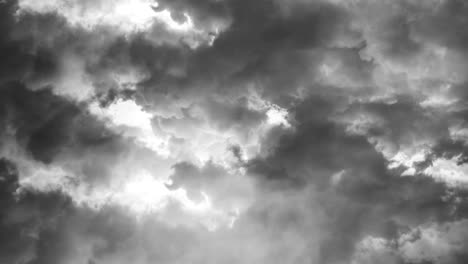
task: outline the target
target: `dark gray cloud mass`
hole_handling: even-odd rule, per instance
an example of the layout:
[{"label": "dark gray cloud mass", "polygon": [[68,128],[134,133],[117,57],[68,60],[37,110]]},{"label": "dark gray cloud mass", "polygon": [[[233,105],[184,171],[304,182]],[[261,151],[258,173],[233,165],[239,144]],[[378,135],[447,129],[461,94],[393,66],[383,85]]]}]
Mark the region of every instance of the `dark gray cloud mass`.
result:
[{"label": "dark gray cloud mass", "polygon": [[0,10],[0,264],[145,264],[156,263],[179,264],[268,264],[462,264],[468,262],[468,122],[467,114],[468,52],[468,4],[461,0],[197,0],[103,0],[89,1],[41,0],[2,0]]}]

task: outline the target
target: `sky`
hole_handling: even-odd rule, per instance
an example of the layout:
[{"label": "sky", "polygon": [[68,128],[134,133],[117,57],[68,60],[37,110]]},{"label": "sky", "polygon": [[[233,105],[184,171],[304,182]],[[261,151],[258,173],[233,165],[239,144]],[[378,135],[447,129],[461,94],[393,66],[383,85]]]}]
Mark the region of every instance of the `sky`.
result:
[{"label": "sky", "polygon": [[468,2],[459,0],[29,0],[0,0],[0,264],[440,264],[468,264],[468,30]]}]

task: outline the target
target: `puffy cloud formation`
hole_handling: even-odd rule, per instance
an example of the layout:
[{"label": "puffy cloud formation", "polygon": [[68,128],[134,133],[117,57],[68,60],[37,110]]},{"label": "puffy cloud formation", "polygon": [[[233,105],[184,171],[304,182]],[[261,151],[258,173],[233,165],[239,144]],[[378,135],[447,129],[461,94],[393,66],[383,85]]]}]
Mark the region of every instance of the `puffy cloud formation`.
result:
[{"label": "puffy cloud formation", "polygon": [[0,264],[119,264],[180,263],[367,264],[460,264],[468,262],[468,134],[467,103],[468,37],[468,4],[461,0],[288,0],[195,0],[116,0],[6,0],[0,1],[0,246]]}]

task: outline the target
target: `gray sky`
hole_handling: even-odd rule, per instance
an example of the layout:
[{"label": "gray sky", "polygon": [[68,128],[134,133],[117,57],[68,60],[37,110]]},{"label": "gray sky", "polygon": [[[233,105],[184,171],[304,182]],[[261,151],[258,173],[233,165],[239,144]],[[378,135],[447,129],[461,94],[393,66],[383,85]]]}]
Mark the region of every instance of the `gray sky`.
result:
[{"label": "gray sky", "polygon": [[0,10],[0,264],[420,264],[463,264],[468,262],[468,89],[468,3],[460,0],[164,0],[2,0]]}]

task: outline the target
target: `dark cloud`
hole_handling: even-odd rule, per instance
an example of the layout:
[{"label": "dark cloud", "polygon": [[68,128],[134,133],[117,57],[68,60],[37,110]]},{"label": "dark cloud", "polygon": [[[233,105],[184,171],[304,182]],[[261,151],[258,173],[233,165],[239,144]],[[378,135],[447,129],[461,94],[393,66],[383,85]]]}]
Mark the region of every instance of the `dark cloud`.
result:
[{"label": "dark cloud", "polygon": [[[163,56],[158,55],[160,48],[151,48],[146,50],[154,54],[156,58],[169,58],[169,64],[165,69],[176,67],[183,69],[184,74],[180,76],[171,76],[167,74],[160,76],[158,70],[154,76],[158,78],[144,85],[144,97],[149,98],[164,96],[157,92],[157,88],[162,86],[181,97],[200,97],[193,91],[205,90],[206,93],[225,93],[237,96],[250,86],[262,92],[266,97],[282,103],[289,103],[292,96],[300,86],[309,87],[315,76],[321,58],[320,54],[321,50],[316,48],[332,46],[337,32],[353,32],[350,28],[346,27],[348,18],[345,12],[338,7],[325,3],[314,3],[307,6],[294,15],[283,14],[281,5],[272,1],[239,2],[235,1],[221,1],[217,4],[226,5],[233,19],[232,24],[216,38],[212,46],[201,48],[182,57],[183,53],[171,51],[165,52]],[[188,2],[181,1],[174,5],[191,6]],[[139,52],[145,50],[142,46]],[[144,56],[145,61],[150,57]]]},{"label": "dark cloud", "polygon": [[[78,2],[17,0],[0,2],[0,179],[0,262],[33,264],[66,263],[104,264],[111,263],[319,263],[324,264],[399,263],[466,263],[466,223],[468,204],[466,102],[466,3],[457,0],[431,1],[350,1],[266,0],[238,1],[159,1],[156,8],[151,0],[139,6],[137,0]],[[178,24],[193,22],[193,28],[182,29],[154,17],[165,9]]]},{"label": "dark cloud", "polygon": [[16,190],[18,186],[18,177],[15,164],[8,160],[2,159],[0,163],[2,210],[0,214],[1,222],[1,246],[0,258],[3,263],[31,263],[36,257],[36,252],[40,237],[43,230],[51,229],[55,229],[55,222],[60,216],[70,205],[70,200],[59,193],[51,193],[47,194],[35,193],[25,193],[17,194]]},{"label": "dark cloud", "polygon": [[[275,190],[294,187],[298,193],[308,185],[316,186],[320,191],[319,200],[327,218],[326,230],[331,232],[320,247],[320,263],[339,263],[348,259],[353,254],[356,241],[367,235],[381,236],[394,239],[405,229],[428,222],[442,222],[465,217],[464,206],[454,206],[454,199],[464,197],[464,192],[457,193],[454,197],[445,199],[447,192],[446,186],[422,175],[411,177],[401,177],[396,170],[387,169],[388,162],[364,137],[349,135],[344,132],[343,128],[331,121],[335,108],[332,102],[322,99],[311,98],[296,109],[295,115],[298,125],[294,134],[282,138],[273,155],[266,158],[251,161],[249,168],[261,181],[261,186],[269,186]],[[397,105],[391,105],[396,109],[390,114],[397,117],[400,110],[407,114],[412,113]],[[406,117],[401,116],[402,120],[396,121],[404,130]],[[390,117],[384,119],[392,123]],[[391,143],[399,140],[391,139]],[[380,113],[375,109],[373,113]]]},{"label": "dark cloud", "polygon": [[4,117],[2,123],[5,128],[3,145],[17,144],[21,147],[35,160],[45,164],[50,164],[62,160],[75,160],[79,165],[71,169],[78,171],[83,179],[91,181],[104,181],[111,175],[111,168],[108,167],[108,163],[115,162],[119,154],[125,152],[130,143],[116,133],[110,131],[99,121],[80,106],[53,94],[49,90],[33,91],[27,90],[21,83],[11,83],[3,86],[0,91],[0,99],[2,107],[0,113]]},{"label": "dark cloud", "polygon": [[436,42],[448,48],[452,48],[464,50],[466,49],[466,43],[467,37],[462,29],[465,25],[466,22],[464,18],[468,11],[466,3],[462,1],[443,1],[435,11],[424,15],[422,17],[415,25],[416,31],[424,40]]}]

